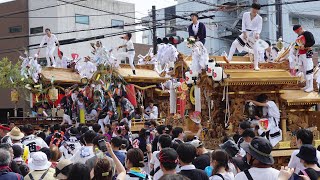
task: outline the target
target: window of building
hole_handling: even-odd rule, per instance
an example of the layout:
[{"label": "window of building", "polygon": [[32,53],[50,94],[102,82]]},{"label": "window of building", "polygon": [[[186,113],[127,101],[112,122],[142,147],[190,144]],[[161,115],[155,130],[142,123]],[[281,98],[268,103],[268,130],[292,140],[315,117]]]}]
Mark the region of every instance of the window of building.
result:
[{"label": "window of building", "polygon": [[85,15],[76,14],[75,17],[75,22],[79,24],[84,24],[89,25],[89,16]]},{"label": "window of building", "polygon": [[9,27],[9,32],[11,33],[15,33],[22,32],[22,26],[12,26],[14,27]]},{"label": "window of building", "polygon": [[34,34],[43,33],[44,31],[43,30],[43,26],[40,27],[30,28],[30,34]]},{"label": "window of building", "polygon": [[114,28],[120,29],[124,29],[124,21],[120,20],[119,20],[112,19],[111,22],[111,26]]},{"label": "window of building", "polygon": [[291,20],[291,24],[294,25],[300,24],[299,20],[300,19],[296,17],[292,17]]},{"label": "window of building", "polygon": [[320,19],[314,19],[314,27],[316,28],[320,28]]}]

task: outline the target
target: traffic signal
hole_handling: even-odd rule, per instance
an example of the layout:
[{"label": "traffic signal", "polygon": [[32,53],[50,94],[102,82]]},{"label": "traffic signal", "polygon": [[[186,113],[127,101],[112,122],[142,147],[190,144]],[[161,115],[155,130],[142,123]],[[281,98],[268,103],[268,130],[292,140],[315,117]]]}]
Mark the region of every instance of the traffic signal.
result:
[{"label": "traffic signal", "polygon": [[169,38],[169,43],[175,45],[182,43],[184,40],[185,39],[179,36],[172,36],[170,37]]}]

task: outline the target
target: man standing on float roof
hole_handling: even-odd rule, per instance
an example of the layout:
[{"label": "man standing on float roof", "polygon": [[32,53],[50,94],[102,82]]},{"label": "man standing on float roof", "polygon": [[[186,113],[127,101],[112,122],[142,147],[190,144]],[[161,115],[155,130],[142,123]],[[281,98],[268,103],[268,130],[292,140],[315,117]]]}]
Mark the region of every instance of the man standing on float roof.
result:
[{"label": "man standing on float roof", "polygon": [[223,57],[226,62],[229,63],[232,59],[236,49],[240,52],[244,51],[249,53],[253,53],[254,55],[254,70],[260,70],[258,66],[259,56],[258,48],[256,46],[255,42],[260,39],[260,34],[262,30],[262,18],[258,13],[261,8],[261,4],[253,3],[251,6],[251,10],[250,12],[246,12],[243,14],[242,21],[242,33],[232,44],[229,53],[228,57]]},{"label": "man standing on float roof", "polygon": [[306,81],[306,86],[302,89],[306,92],[311,92],[314,90],[313,85],[313,62],[312,58],[313,54],[312,47],[315,43],[314,37],[312,33],[303,29],[301,25],[295,25],[293,26],[293,30],[297,35],[298,33],[298,38],[296,39],[296,43],[298,47],[298,63],[302,70]]},{"label": "man standing on float roof", "polygon": [[192,21],[192,24],[188,26],[189,37],[194,37],[196,41],[198,41],[202,42],[203,46],[205,43],[206,33],[206,29],[205,25],[201,22],[199,22],[198,18],[198,14],[194,13],[193,12],[190,16]]},{"label": "man standing on float roof", "polygon": [[[59,42],[57,38],[54,34],[52,34],[50,29],[48,28],[44,30],[46,34],[43,38],[40,44],[39,49],[37,54],[39,55],[40,54],[40,50],[46,42],[47,44],[46,53],[47,67],[49,67],[51,66],[51,62],[52,60],[52,66],[55,67],[56,65],[56,63],[53,54],[55,50],[57,44],[58,48],[59,46]],[[51,61],[50,60],[51,58]]]}]

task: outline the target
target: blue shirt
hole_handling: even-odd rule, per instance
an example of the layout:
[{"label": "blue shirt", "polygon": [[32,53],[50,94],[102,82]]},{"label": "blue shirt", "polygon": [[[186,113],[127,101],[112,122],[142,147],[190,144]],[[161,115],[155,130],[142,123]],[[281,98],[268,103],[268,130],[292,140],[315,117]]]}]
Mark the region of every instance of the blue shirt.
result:
[{"label": "blue shirt", "polygon": [[[126,156],[123,152],[117,151],[113,151],[116,156],[122,164],[123,165],[125,165],[125,160]],[[110,157],[111,157],[109,153],[107,151],[106,155]]]}]

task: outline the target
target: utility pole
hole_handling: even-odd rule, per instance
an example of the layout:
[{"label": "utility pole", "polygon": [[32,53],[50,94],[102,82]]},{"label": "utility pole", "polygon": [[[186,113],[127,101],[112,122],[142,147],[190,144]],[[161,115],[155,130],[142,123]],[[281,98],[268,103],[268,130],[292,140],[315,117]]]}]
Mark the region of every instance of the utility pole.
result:
[{"label": "utility pole", "polygon": [[275,9],[276,7],[276,24],[278,25],[277,34],[277,39],[280,39],[278,38],[283,37],[283,27],[282,12],[282,0],[275,0],[276,5]]},{"label": "utility pole", "polygon": [[152,25],[153,41],[153,51],[154,55],[157,54],[157,42],[156,27],[156,6],[152,6]]}]

